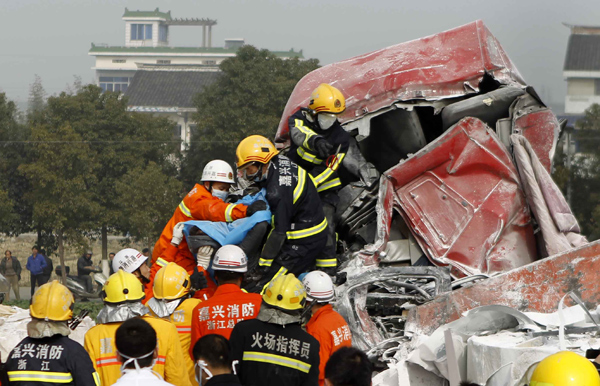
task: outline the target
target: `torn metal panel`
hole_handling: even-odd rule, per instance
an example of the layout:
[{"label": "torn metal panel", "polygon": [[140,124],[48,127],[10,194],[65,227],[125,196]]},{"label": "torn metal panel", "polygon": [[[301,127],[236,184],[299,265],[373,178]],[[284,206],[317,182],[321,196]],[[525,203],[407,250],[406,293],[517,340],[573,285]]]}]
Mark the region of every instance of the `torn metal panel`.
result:
[{"label": "torn metal panel", "polygon": [[552,162],[554,155],[560,132],[560,125],[555,115],[550,109],[545,108],[540,110],[523,113],[521,110],[519,115],[514,119],[513,126],[513,134],[521,134],[530,142],[532,147],[546,171],[551,172]]},{"label": "torn metal panel", "polygon": [[386,173],[393,183],[402,214],[423,250],[434,264],[443,266],[450,265],[453,277],[460,277],[482,273],[487,274],[507,271],[534,261],[536,257],[535,243],[530,215],[520,184],[519,177],[508,152],[493,132],[476,118],[465,118],[436,140],[408,159]]},{"label": "torn metal panel", "polygon": [[430,334],[438,327],[459,318],[463,312],[479,306],[497,304],[515,308],[520,311],[529,311],[550,312],[555,310],[556,306],[564,295],[571,291],[577,293],[588,308],[593,308],[600,303],[600,281],[598,275],[600,271],[600,241],[532,263],[506,273],[442,295],[430,302],[410,310],[405,328],[408,331]]},{"label": "torn metal panel", "polygon": [[337,307],[348,323],[353,335],[353,344],[364,350],[368,350],[391,338],[403,339],[401,332],[390,334],[385,327],[380,324],[376,324],[375,314],[385,315],[378,306],[391,307],[395,306],[402,307],[398,301],[413,301],[418,304],[447,292],[451,290],[449,270],[445,268],[433,267],[390,267],[381,269],[370,266],[367,271],[354,276],[350,276],[345,284],[337,289]]},{"label": "torn metal panel", "polygon": [[288,141],[288,118],[299,108],[307,105],[312,91],[321,83],[329,83],[341,90],[346,97],[346,111],[339,117],[342,124],[355,120],[363,116],[387,107],[398,101],[419,100],[436,100],[457,97],[478,92],[480,83],[486,73],[504,84],[525,84],[523,79],[498,42],[481,20],[451,30],[417,40],[399,44],[322,67],[308,74],[298,82],[283,112],[276,137],[276,142],[284,143]]}]

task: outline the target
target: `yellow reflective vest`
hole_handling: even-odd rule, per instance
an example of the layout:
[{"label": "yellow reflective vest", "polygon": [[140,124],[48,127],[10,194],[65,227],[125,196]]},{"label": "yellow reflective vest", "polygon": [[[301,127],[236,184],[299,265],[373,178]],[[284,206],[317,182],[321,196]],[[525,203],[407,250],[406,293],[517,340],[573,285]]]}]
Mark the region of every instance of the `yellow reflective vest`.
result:
[{"label": "yellow reflective vest", "polygon": [[[185,367],[181,366],[184,361],[184,356],[176,327],[167,321],[146,315],[141,318],[150,324],[157,333],[158,345],[158,358],[153,370],[162,376],[166,382],[179,386],[192,386]],[[115,383],[121,376],[121,364],[117,358],[117,353],[115,341],[115,333],[121,322],[96,325],[85,334],[84,347],[89,354],[95,369],[99,374],[102,386],[109,386]]]}]

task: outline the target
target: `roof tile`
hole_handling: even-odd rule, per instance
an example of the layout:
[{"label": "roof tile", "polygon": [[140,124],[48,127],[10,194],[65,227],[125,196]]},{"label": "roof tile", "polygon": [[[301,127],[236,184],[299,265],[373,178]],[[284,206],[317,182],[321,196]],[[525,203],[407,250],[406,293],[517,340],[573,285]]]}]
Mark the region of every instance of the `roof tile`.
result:
[{"label": "roof tile", "polygon": [[600,35],[571,34],[568,43],[564,67],[564,71],[596,71],[600,70]]},{"label": "roof tile", "polygon": [[138,70],[135,74],[125,94],[129,99],[128,105],[133,106],[166,107],[173,107],[188,108],[193,107],[193,97],[207,86],[214,83],[222,73],[214,71],[212,72],[190,71],[166,71],[156,70],[150,71]]}]

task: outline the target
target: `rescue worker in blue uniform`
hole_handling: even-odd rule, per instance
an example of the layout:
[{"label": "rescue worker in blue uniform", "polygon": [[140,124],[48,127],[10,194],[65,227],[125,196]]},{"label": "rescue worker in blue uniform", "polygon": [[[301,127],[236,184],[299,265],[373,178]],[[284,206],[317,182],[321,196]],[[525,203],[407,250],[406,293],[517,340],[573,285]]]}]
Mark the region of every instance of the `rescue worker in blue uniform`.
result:
[{"label": "rescue worker in blue uniform", "polygon": [[320,196],[328,223],[328,238],[326,247],[318,261],[317,268],[326,272],[331,276],[335,275],[337,264],[335,253],[336,238],[334,216],[339,199],[337,192],[347,183],[340,174],[342,163],[348,152],[351,137],[343,128],[337,119],[338,115],[345,111],[345,99],[342,93],[336,88],[328,84],[321,84],[312,92],[308,108],[301,108],[288,119],[291,141],[288,157],[310,173]]},{"label": "rescue worker in blue uniform", "polygon": [[232,359],[239,362],[236,373],[244,386],[317,386],[319,381],[319,342],[301,328],[302,311],[306,298],[306,292],[301,282],[292,273],[279,277],[271,282],[263,295],[263,302],[257,318],[240,322],[234,328],[230,337]]},{"label": "rescue worker in blue uniform", "polygon": [[327,220],[324,214],[322,204],[315,186],[307,172],[286,157],[278,153],[272,142],[261,136],[255,135],[246,138],[240,142],[236,151],[238,174],[244,179],[266,189],[266,198],[273,214],[272,228],[259,258],[259,267],[263,272],[257,286],[249,290],[262,292],[269,281],[289,272],[298,275],[312,269],[325,246],[327,241]]},{"label": "rescue worker in blue uniform", "polygon": [[67,322],[72,319],[74,299],[72,293],[63,285],[56,280],[39,287],[35,293],[30,306],[30,313],[33,320],[27,325],[28,337],[22,340],[11,352],[5,365],[10,385],[22,386],[29,385],[41,386],[46,385],[71,385],[100,386],[100,379],[94,368],[89,355],[81,345],[68,337],[70,330]]}]

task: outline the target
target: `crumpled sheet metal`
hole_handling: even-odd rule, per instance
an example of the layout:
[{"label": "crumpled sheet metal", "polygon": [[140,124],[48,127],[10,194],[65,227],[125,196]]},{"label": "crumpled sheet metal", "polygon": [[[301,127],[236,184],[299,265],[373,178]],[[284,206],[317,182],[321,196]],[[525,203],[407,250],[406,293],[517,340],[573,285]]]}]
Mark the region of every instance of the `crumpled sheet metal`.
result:
[{"label": "crumpled sheet metal", "polygon": [[514,308],[519,311],[535,311],[548,313],[555,310],[562,297],[572,291],[580,297],[588,308],[593,309],[600,303],[600,240],[555,256],[546,258],[508,272],[441,295],[430,302],[410,310],[404,330],[417,334],[429,334],[442,325],[457,319],[465,312],[478,306],[499,304]]},{"label": "crumpled sheet metal", "polygon": [[540,228],[545,248],[541,251],[542,257],[558,254],[583,245],[587,244],[587,239],[580,234],[580,228],[577,221],[563,195],[534,151],[529,141],[522,135],[513,134],[510,138],[513,146],[514,157],[526,195],[528,203]]},{"label": "crumpled sheet metal", "polygon": [[440,137],[410,158],[387,171],[386,175],[392,179],[403,218],[409,226],[422,249],[434,264],[442,266],[450,265],[452,276],[457,278],[478,274],[492,274],[507,271],[535,261],[537,255],[531,219],[516,169],[507,150],[494,133],[480,120],[468,117],[463,119]]},{"label": "crumpled sheet metal", "polygon": [[348,268],[349,275],[346,283],[336,289],[337,299],[337,309],[347,322],[352,332],[354,345],[364,350],[368,350],[376,346],[385,339],[369,315],[366,309],[367,290],[372,283],[390,280],[396,280],[400,281],[419,278],[432,280],[435,284],[432,297],[451,291],[451,279],[448,269],[433,267],[394,267],[378,268],[374,266],[368,266],[363,269],[356,267]]},{"label": "crumpled sheet metal", "polygon": [[[531,337],[527,332],[532,330],[539,331],[543,329],[525,314],[506,306],[493,305],[475,308],[466,313],[464,317],[439,327],[429,336],[425,338],[421,337],[421,342],[409,356],[407,361],[420,366],[424,369],[449,380],[449,373],[446,341],[444,337],[447,330],[452,331],[452,339],[461,378],[483,385],[514,385],[524,378],[531,366],[553,353],[560,351],[559,338],[556,336],[544,338]],[[582,354],[593,345],[599,344],[598,340],[585,334],[569,335],[569,348]],[[573,323],[586,317],[576,313],[579,317],[571,318]],[[535,317],[542,318],[540,314],[531,314]],[[574,307],[567,310],[574,311]]]},{"label": "crumpled sheet metal", "polygon": [[[358,254],[361,265],[368,266],[377,265],[379,261],[379,253],[385,251],[389,237],[389,233],[392,221],[394,208],[394,187],[391,181],[384,174],[380,178],[377,205],[376,203],[377,223],[377,228],[375,240],[373,244],[366,245]],[[360,270],[355,270],[356,274],[360,273]]]},{"label": "crumpled sheet metal", "polygon": [[389,106],[395,102],[419,99],[424,100],[436,100],[464,95],[478,92],[480,82],[486,72],[502,83],[513,83],[525,85],[524,80],[499,43],[480,19],[479,20],[435,35],[399,44],[322,67],[308,74],[298,82],[285,107],[276,137],[276,142],[286,143],[289,139],[288,118],[299,108],[307,105],[312,91],[321,83],[329,83],[341,90],[346,98],[346,110],[339,118],[342,124]]},{"label": "crumpled sheet metal", "polygon": [[[560,125],[554,113],[548,108],[539,106],[539,102],[532,95],[527,95],[518,99],[513,107],[512,128],[512,133],[524,136],[528,140],[544,168],[550,173],[554,156],[560,133]],[[533,102],[537,104],[532,106]]]}]

